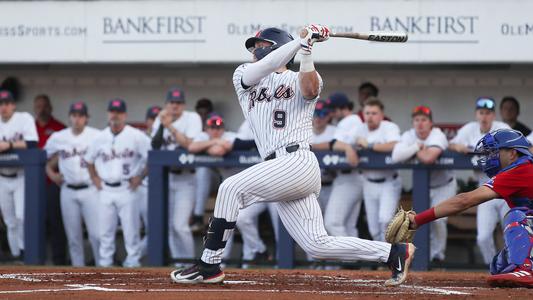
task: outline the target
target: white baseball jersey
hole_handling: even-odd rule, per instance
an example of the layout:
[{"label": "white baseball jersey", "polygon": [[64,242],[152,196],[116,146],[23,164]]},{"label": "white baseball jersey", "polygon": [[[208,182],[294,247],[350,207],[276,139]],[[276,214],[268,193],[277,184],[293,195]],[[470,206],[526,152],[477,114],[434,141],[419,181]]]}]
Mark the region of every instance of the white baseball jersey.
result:
[{"label": "white baseball jersey", "polygon": [[[362,124],[358,126],[355,132],[352,136],[353,139],[349,142],[353,145],[358,137],[366,138],[369,143],[379,144],[384,143],[395,142],[400,141],[400,129],[396,124],[386,120],[383,120],[377,129],[370,131],[366,123],[362,123]],[[397,172],[394,170],[363,170],[362,172],[365,177],[369,179],[380,179],[392,176]]]},{"label": "white baseball jersey", "polygon": [[[478,142],[486,133],[482,133],[480,127],[479,123],[477,121],[473,121],[466,124],[462,127],[458,131],[456,136],[450,141],[450,144],[460,144],[466,146],[473,151]],[[498,121],[493,121],[490,131],[501,129],[511,129],[506,123]],[[484,173],[479,171],[474,172],[480,184],[489,179]]]},{"label": "white baseball jersey", "polygon": [[336,131],[334,137],[337,140],[350,144],[355,145],[354,132],[363,123],[358,115],[352,114],[341,119],[337,125]]},{"label": "white baseball jersey", "polygon": [[[24,140],[25,141],[38,141],[38,136],[37,132],[34,118],[30,114],[26,112],[14,112],[11,118],[5,122],[0,118],[0,140],[8,142],[12,142]],[[22,169],[23,168],[0,168],[0,172],[11,175]]]},{"label": "white baseball jersey", "polygon": [[313,135],[311,139],[311,144],[317,144],[329,142],[333,140],[336,131],[336,127],[328,124],[323,132],[319,134],[317,134],[313,132]]},{"label": "white baseball jersey", "polygon": [[47,153],[47,156],[50,157],[57,153],[59,159],[58,162],[60,172],[63,176],[66,184],[76,185],[87,184],[91,184],[90,176],[87,167],[86,163],[83,158],[86,154],[89,147],[96,139],[100,133],[100,130],[87,126],[86,126],[80,134],[76,135],[73,133],[72,128],[67,128],[52,134],[45,145],[44,149]]},{"label": "white baseball jersey", "polygon": [[[190,139],[194,139],[202,130],[202,122],[200,116],[195,112],[183,111],[182,115],[176,120],[171,124],[175,129]],[[164,141],[161,150],[174,150],[180,147],[171,132],[165,128],[163,132],[163,139]],[[156,118],[153,124],[152,131],[152,137],[155,136],[160,125],[160,119]]]},{"label": "white baseball jersey", "polygon": [[240,126],[237,132],[237,138],[239,138],[241,140],[254,140],[254,136],[249,124],[248,121],[244,120],[242,124]]},{"label": "white baseball jersey", "polygon": [[[448,142],[446,137],[444,133],[437,127],[433,127],[428,137],[424,140],[420,139],[416,134],[416,132],[413,128],[403,133],[403,134],[399,143],[395,145],[395,148],[408,147],[416,143],[420,143],[428,147],[437,147],[443,150],[446,150],[448,146]],[[453,170],[432,170],[430,173],[430,187],[436,187],[441,186],[449,182],[451,177],[452,179],[454,175]]]},{"label": "white baseball jersey", "polygon": [[[298,73],[288,70],[281,73],[272,73],[264,77],[255,85],[247,89],[242,86],[242,75],[248,64],[248,62],[239,66],[234,73],[233,82],[243,113],[251,128],[260,154],[263,158],[281,148],[296,144],[305,143],[310,144],[312,135],[312,120],[317,98],[312,100],[305,100],[300,90],[299,84]],[[322,88],[322,81],[319,77],[320,83],[319,93]]]},{"label": "white baseball jersey", "polygon": [[94,163],[96,169],[100,177],[104,182],[113,183],[125,181],[134,176],[139,175],[146,162],[150,145],[150,141],[143,132],[128,125],[118,134],[114,135],[109,127],[105,128],[96,138],[96,139],[90,146],[84,158],[88,163]]}]

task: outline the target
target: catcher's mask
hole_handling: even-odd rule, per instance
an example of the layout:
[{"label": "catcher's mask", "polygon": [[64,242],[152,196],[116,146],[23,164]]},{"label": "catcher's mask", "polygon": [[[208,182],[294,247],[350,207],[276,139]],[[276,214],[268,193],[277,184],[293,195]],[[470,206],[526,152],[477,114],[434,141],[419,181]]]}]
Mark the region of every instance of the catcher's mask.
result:
[{"label": "catcher's mask", "polygon": [[513,149],[527,156],[533,157],[533,155],[529,150],[531,145],[521,132],[510,129],[499,129],[486,134],[477,144],[474,152],[482,157],[476,161],[486,175],[490,178],[496,175],[502,169],[499,155],[500,149]]}]

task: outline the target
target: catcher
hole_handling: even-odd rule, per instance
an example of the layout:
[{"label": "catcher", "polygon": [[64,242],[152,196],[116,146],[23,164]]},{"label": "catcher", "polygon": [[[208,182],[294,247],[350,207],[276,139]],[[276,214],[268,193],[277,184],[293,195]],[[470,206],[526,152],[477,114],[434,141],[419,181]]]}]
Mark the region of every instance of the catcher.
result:
[{"label": "catcher", "polygon": [[504,235],[505,247],[494,257],[490,266],[491,275],[488,279],[488,283],[492,286],[521,287],[533,288],[533,155],[530,151],[531,144],[520,132],[509,129],[501,129],[486,134],[478,143],[476,147],[476,153],[482,157],[477,162],[490,179],[483,185],[473,191],[459,194],[442,202],[434,207],[420,213],[400,211],[390,223],[386,233],[387,240],[402,240],[411,239],[415,229],[434,220],[456,214],[469,208],[496,198],[503,198],[511,208],[505,217],[504,223]]}]

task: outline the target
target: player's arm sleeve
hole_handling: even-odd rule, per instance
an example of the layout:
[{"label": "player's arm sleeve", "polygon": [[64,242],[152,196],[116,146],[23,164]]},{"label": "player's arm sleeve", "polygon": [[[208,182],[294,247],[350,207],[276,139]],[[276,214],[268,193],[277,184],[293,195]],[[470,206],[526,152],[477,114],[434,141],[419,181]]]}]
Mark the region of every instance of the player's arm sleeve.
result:
[{"label": "player's arm sleeve", "polygon": [[296,54],[300,47],[300,39],[296,39],[271,52],[260,60],[247,65],[247,67],[243,71],[241,79],[241,83],[244,88],[250,87],[256,85],[261,79],[287,64]]},{"label": "player's arm sleeve", "polygon": [[409,143],[408,136],[406,136],[410,133],[406,132],[402,135],[400,142],[395,145],[392,154],[391,158],[393,163],[396,163],[405,161],[413,157],[419,150],[420,149],[417,143]]},{"label": "player's arm sleeve", "polygon": [[151,145],[152,149],[158,150],[162,147],[164,139],[163,137],[164,127],[162,124],[159,124],[156,131],[153,136],[151,141]]}]

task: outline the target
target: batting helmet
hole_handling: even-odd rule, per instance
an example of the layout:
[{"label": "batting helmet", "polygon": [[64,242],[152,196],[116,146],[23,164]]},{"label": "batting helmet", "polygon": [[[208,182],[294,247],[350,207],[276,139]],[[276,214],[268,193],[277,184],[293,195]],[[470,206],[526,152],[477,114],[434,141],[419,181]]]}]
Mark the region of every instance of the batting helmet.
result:
[{"label": "batting helmet", "polygon": [[[260,31],[253,37],[248,38],[245,43],[245,46],[248,51],[254,54],[258,61],[263,58],[271,52],[275,50],[294,39],[289,33],[283,30],[277,28],[271,27]],[[267,47],[259,48],[255,49],[255,43],[258,41],[264,41],[272,43],[272,45]],[[294,58],[287,64],[287,68],[294,62]]]},{"label": "batting helmet", "polygon": [[499,149],[513,149],[527,156],[533,157],[533,154],[528,150],[532,145],[524,136],[521,132],[510,129],[499,129],[486,134],[477,144],[476,147],[475,152],[483,156],[478,162],[484,172],[490,177],[495,176],[501,169],[499,157]]}]

